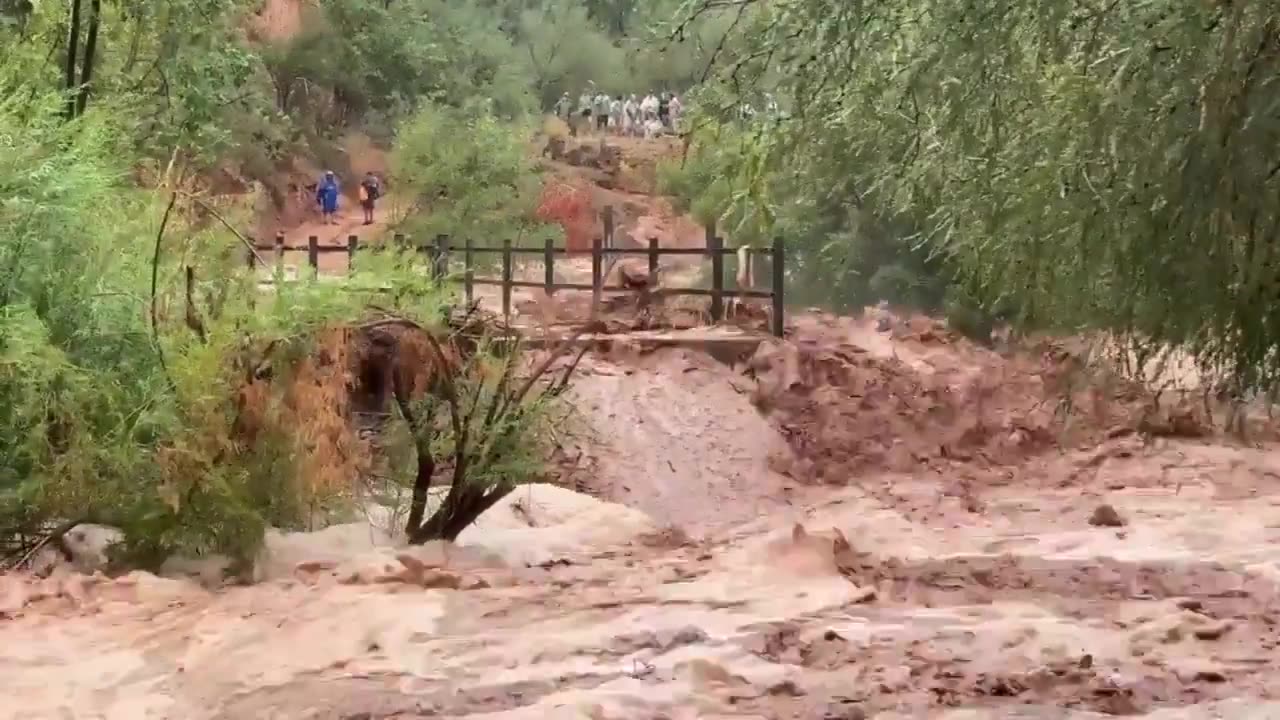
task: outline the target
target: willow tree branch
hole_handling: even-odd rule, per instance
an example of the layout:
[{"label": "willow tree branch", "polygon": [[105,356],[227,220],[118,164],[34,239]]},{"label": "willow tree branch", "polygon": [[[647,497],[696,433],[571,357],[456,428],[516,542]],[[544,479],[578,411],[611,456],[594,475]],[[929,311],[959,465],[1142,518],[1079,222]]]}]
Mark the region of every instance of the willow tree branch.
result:
[{"label": "willow tree branch", "polygon": [[267,266],[266,261],[258,254],[256,246],[247,238],[228,222],[223,216],[197,197],[189,193],[184,196],[200,207],[211,215],[223,225],[228,230],[237,237],[254,256],[256,263],[260,266]]}]

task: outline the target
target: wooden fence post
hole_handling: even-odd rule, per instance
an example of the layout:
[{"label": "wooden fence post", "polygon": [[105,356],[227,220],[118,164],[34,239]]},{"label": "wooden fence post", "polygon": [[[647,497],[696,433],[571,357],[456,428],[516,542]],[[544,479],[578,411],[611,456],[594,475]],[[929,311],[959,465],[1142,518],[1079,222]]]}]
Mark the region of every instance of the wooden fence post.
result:
[{"label": "wooden fence post", "polygon": [[318,278],[319,273],[318,268],[319,246],[318,237],[313,235],[308,238],[308,262],[313,272],[313,276]]},{"label": "wooden fence post", "polygon": [[548,237],[544,241],[544,292],[549,298],[554,292],[554,243],[553,239]]},{"label": "wooden fence post", "polygon": [[470,236],[464,237],[464,296],[467,307],[469,308],[473,305],[474,299],[473,270],[473,259],[472,242]]},{"label": "wooden fence post", "polygon": [[603,241],[601,237],[595,236],[592,242],[591,272],[592,294],[591,319],[595,318],[598,311],[601,299],[603,282],[602,273]]},{"label": "wooden fence post", "polygon": [[195,277],[193,265],[185,265],[185,318],[187,326],[198,335],[201,340],[205,340],[204,331],[198,314],[194,306]]},{"label": "wooden fence post", "polygon": [[438,234],[435,239],[433,271],[433,276],[438,283],[443,284],[448,273],[448,263],[449,241],[448,236],[444,234]]},{"label": "wooden fence post", "polygon": [[785,250],[783,237],[775,237],[772,249],[772,314],[771,323],[773,335],[779,338],[783,337],[784,331],[784,315],[785,297],[784,293],[785,275]]},{"label": "wooden fence post", "polygon": [[512,242],[509,238],[503,241],[502,258],[502,310],[505,323],[510,324],[511,301],[512,263]]},{"label": "wooden fence post", "polygon": [[358,243],[358,237],[352,233],[348,238],[347,247],[349,262],[348,272],[354,271],[354,264]]},{"label": "wooden fence post", "polygon": [[437,266],[435,260],[435,256],[436,250],[434,244],[419,243],[415,245],[416,253],[415,262],[417,258],[425,255],[428,261],[428,265],[427,269],[429,278],[434,282]]},{"label": "wooden fence post", "polygon": [[659,241],[657,237],[650,237],[648,243],[648,271],[651,289],[656,288],[655,280],[657,276],[659,261]]},{"label": "wooden fence post", "polygon": [[714,222],[706,228],[707,249],[711,255],[712,270],[711,283],[712,296],[710,307],[711,321],[718,324],[723,318],[724,311],[723,284],[723,256],[722,249],[723,239],[716,235]]},{"label": "wooden fence post", "polygon": [[603,217],[604,247],[614,248],[614,214],[612,205],[606,205],[603,211]]},{"label": "wooden fence post", "polygon": [[[194,267],[190,265],[185,265],[185,318],[187,326],[191,329],[202,342],[207,342],[204,324],[195,306],[195,276]],[[255,294],[251,295],[251,302]]]},{"label": "wooden fence post", "polygon": [[275,267],[277,272],[283,273],[284,255],[284,250],[285,238],[283,233],[277,233],[274,241]]}]

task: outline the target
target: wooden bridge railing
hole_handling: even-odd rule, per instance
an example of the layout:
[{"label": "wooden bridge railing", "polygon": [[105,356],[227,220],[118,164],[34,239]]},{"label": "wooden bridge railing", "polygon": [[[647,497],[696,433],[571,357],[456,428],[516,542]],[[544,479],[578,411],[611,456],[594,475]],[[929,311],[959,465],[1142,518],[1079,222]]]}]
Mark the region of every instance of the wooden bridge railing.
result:
[{"label": "wooden bridge railing", "polygon": [[[591,249],[591,283],[556,282],[554,269],[557,257],[586,254],[556,246],[549,238],[541,248],[520,248],[507,239],[499,246],[475,245],[467,238],[459,248],[452,247],[449,236],[439,235],[432,244],[418,246],[429,257],[432,277],[442,282],[462,282],[467,304],[473,302],[475,286],[500,286],[503,316],[510,317],[512,288],[539,288],[549,295],[561,290],[592,291],[592,308],[598,307],[604,293],[631,292],[630,288],[605,285],[608,269],[616,259],[623,256],[647,257],[650,278],[654,276],[662,256],[700,256],[709,258],[711,265],[710,288],[663,288],[666,294],[710,297],[711,320],[718,323],[725,318],[725,299],[738,298],[768,299],[771,305],[770,328],[773,335],[782,337],[785,309],[785,248],[782,239],[776,239],[770,248],[748,250],[756,257],[764,256],[772,259],[769,290],[727,289],[724,282],[724,257],[738,253],[736,249],[724,247],[722,238],[716,235],[714,228],[707,228],[705,248],[660,248],[657,238],[651,238],[646,248],[620,248],[613,245],[610,224],[606,219],[606,236],[594,238]],[[358,236],[349,235],[345,244],[321,244],[314,235],[307,240],[308,264],[313,273],[318,273],[320,254],[343,252],[353,266],[359,246]],[[516,280],[513,276],[516,256],[541,256],[545,275],[541,281]],[[501,258],[501,276],[496,278],[475,276],[476,255],[499,254]],[[274,251],[277,264],[282,263],[285,250],[301,248],[285,248],[283,235],[278,235],[273,246],[256,246],[259,251]],[[454,250],[461,250],[463,272],[459,275],[449,273],[449,266]],[[250,251],[247,262],[252,269],[257,263],[258,255]],[[406,237],[397,234],[394,239],[397,246],[404,246]]]},{"label": "wooden bridge railing", "polygon": [[[320,255],[338,252],[348,255],[348,262],[353,266],[359,243],[358,236],[353,234],[348,236],[346,244],[320,244],[318,236],[309,236],[306,250],[308,254],[308,265],[314,272],[318,272],[319,260]],[[285,245],[285,239],[283,234],[277,234],[273,245],[266,246],[255,243],[254,250],[246,252],[248,266],[252,269],[256,267],[260,252],[273,251],[276,264],[281,266],[285,251],[299,251],[301,248],[290,248]]]}]

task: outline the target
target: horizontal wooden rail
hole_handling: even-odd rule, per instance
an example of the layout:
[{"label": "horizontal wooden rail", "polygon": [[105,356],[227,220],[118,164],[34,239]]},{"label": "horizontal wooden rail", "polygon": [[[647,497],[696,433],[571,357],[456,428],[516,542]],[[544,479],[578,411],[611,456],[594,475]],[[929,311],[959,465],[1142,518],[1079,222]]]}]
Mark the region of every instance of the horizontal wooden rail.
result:
[{"label": "horizontal wooden rail", "polygon": [[[348,253],[349,249],[348,245],[320,244],[315,247],[320,252],[337,252]],[[288,252],[305,252],[309,250],[309,246],[283,246],[282,249]],[[254,245],[253,247],[259,251],[271,251],[277,248],[273,245]]]},{"label": "horizontal wooden rail", "polygon": [[[709,256],[716,254],[733,256],[737,254],[738,248],[705,249],[701,248],[659,248],[657,252],[658,256]],[[531,255],[544,256],[549,253],[553,255],[570,255],[589,256],[591,251],[570,250],[564,247],[552,247],[549,251],[545,248],[522,248],[513,246],[510,250],[511,255]],[[602,247],[600,251],[603,255],[648,256],[652,253],[648,248],[617,248]],[[469,249],[474,253],[485,254],[501,254],[507,251],[503,247],[483,246],[473,246]],[[771,248],[748,248],[749,252],[756,255],[767,255],[771,253]]]},{"label": "horizontal wooden rail", "polygon": [[[597,289],[592,285],[585,283],[553,283],[549,285],[543,282],[531,281],[511,280],[507,285],[514,287],[545,289],[549,287],[553,290],[576,290],[589,291]],[[772,297],[771,291],[749,290],[722,290],[721,295],[728,298],[745,298],[768,299]],[[662,294],[712,297],[714,292],[710,289],[698,288],[661,288],[658,292]],[[473,277],[471,282],[476,285],[501,287],[505,284],[502,279]],[[616,292],[621,293],[634,292],[634,288],[602,285],[598,289],[602,292]],[[457,282],[463,282],[462,276],[455,276],[447,279]]]}]

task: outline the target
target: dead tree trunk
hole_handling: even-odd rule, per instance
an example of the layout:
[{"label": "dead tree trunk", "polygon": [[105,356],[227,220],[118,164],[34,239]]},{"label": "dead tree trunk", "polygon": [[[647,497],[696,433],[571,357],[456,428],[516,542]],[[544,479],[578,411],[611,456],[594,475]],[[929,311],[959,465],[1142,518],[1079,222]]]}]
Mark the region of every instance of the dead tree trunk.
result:
[{"label": "dead tree trunk", "polygon": [[431,451],[432,436],[428,434],[428,430],[419,420],[412,407],[412,398],[400,372],[393,372],[393,396],[401,413],[409,427],[415,446],[417,466],[406,527],[411,530],[421,526],[428,500],[428,492],[432,483],[436,466]]},{"label": "dead tree trunk", "polygon": [[76,87],[76,63],[79,47],[80,23],[81,0],[71,0],[69,29],[64,68],[64,83],[67,94],[65,116],[67,120],[74,119],[77,100]]},{"label": "dead tree trunk", "polygon": [[79,89],[76,104],[76,116],[82,115],[86,109],[90,91],[93,73],[95,67],[96,49],[101,19],[101,0],[91,0],[91,9],[79,84]]}]

